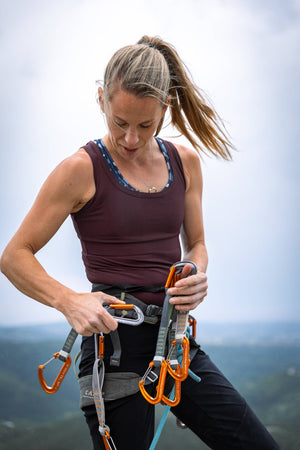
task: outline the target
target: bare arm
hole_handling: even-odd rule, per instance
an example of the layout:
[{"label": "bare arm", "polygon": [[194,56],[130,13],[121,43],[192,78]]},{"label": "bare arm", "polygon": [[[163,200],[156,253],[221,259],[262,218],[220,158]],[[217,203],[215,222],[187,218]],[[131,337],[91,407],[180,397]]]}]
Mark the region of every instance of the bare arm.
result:
[{"label": "bare arm", "polygon": [[185,266],[182,273],[182,277],[176,284],[174,288],[169,289],[168,294],[176,296],[171,299],[171,303],[176,304],[176,309],[185,311],[195,309],[203,300],[207,293],[207,279],[206,272],[208,261],[207,251],[205,244],[202,208],[202,188],[203,184],[200,160],[198,156],[194,151],[182,146],[177,146],[183,165],[186,180],[185,209],[184,220],[181,232],[181,238],[184,254],[184,259],[192,261],[197,265],[198,271],[196,275],[187,277],[192,269],[190,265]]},{"label": "bare arm", "polygon": [[94,194],[95,188],[94,184],[92,163],[86,152],[82,148],[77,153],[63,161],[49,176],[42,187],[32,207],[20,227],[7,246],[1,258],[1,270],[14,285],[22,292],[28,296],[44,304],[55,308],[64,314],[72,327],[81,334],[88,335],[100,331],[107,332],[117,327],[117,323],[102,306],[105,301],[114,304],[117,300],[113,297],[100,293],[79,294],[50,277],[34,255],[48,242],[60,227],[70,213],[80,210],[83,206]]}]

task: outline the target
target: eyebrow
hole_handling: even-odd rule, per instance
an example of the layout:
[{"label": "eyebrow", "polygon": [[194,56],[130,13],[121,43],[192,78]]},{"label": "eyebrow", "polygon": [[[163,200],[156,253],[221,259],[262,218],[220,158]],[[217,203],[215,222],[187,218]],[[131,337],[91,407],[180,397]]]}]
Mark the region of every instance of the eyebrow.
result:
[{"label": "eyebrow", "polygon": [[[153,123],[154,120],[152,119],[147,120],[145,121],[140,123],[139,125],[144,125]],[[115,120],[117,120],[121,122],[127,123],[126,120],[125,120],[118,116],[115,116]]]}]

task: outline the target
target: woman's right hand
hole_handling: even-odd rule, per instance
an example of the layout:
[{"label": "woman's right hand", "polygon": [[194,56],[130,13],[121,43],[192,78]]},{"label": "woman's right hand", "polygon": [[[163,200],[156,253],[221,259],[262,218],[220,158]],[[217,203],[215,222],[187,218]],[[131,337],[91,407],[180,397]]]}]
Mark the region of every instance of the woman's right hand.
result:
[{"label": "woman's right hand", "polygon": [[78,334],[85,336],[90,336],[96,333],[101,333],[99,332],[108,333],[116,329],[118,325],[118,323],[108,311],[103,306],[103,304],[108,304],[125,303],[115,297],[109,295],[99,291],[100,292],[84,293],[80,294],[76,293],[71,294],[67,302],[63,302],[59,309],[65,316],[71,326],[76,330]]}]

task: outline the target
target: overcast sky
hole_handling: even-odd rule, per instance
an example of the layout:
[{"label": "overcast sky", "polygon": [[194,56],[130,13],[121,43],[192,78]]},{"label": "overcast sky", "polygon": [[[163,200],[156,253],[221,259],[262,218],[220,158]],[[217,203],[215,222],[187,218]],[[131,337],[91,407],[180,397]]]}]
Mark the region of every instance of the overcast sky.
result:
[{"label": "overcast sky", "polygon": [[[107,62],[114,51],[125,45],[134,43],[144,34],[157,35],[174,44],[190,70],[196,83],[207,93],[225,123],[237,149],[233,162],[228,163],[204,157],[203,161],[204,187],[204,215],[209,261],[209,295],[196,314],[199,321],[300,320],[299,279],[299,92],[300,0],[222,0],[151,0],[104,1],[98,0],[2,0],[0,8],[1,90],[1,133],[0,196],[1,216],[0,253],[16,230],[33,201],[43,181],[58,163],[88,141],[104,135],[105,127],[95,100],[95,80],[101,79]],[[49,274],[75,290],[90,290],[81,260],[80,246],[68,219],[54,239],[37,255]],[[0,275],[0,324],[4,325],[62,320],[61,314],[29,299],[13,288],[4,276]],[[166,129],[161,137],[169,136]]]}]

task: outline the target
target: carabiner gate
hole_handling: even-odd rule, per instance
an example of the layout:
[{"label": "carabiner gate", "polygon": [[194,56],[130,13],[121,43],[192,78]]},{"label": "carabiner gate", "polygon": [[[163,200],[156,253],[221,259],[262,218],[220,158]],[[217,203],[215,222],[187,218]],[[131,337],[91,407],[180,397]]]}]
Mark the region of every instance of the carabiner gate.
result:
[{"label": "carabiner gate", "polygon": [[[164,395],[165,384],[167,372],[167,363],[164,359],[161,364],[159,379],[157,387],[156,386],[157,393],[156,397],[152,397],[146,390],[144,386],[145,381],[144,376],[139,382],[139,387],[142,394],[147,401],[152,405],[160,403]],[[153,367],[154,362],[153,361],[149,364],[149,368]]]},{"label": "carabiner gate", "polygon": [[[172,369],[172,368],[169,361],[167,361],[167,366],[168,364],[167,370],[168,372],[174,380],[180,380],[181,382],[185,380],[187,377],[189,373],[189,367],[190,363],[189,356],[189,342],[188,337],[184,336],[182,345],[183,349],[182,361],[182,365],[178,364],[176,371]],[[175,346],[177,341],[173,340],[173,346]]]}]

